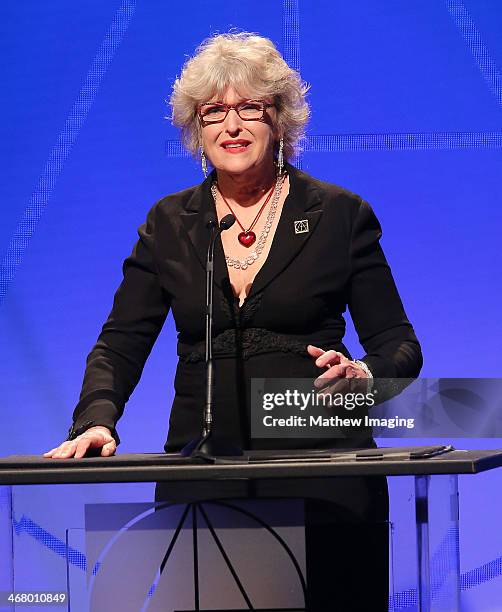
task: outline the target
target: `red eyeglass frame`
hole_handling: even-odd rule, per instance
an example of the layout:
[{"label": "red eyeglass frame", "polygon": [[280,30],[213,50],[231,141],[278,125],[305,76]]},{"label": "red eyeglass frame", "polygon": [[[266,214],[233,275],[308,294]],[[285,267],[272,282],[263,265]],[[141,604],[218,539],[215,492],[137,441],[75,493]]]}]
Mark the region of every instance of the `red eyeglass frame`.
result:
[{"label": "red eyeglass frame", "polygon": [[[226,119],[230,110],[234,109],[242,121],[265,121],[265,112],[267,108],[276,106],[275,104],[266,102],[262,100],[250,99],[240,102],[235,105],[230,105],[220,102],[209,102],[203,103],[198,106],[198,114],[201,124],[203,127],[214,124],[224,122]],[[251,103],[251,102],[260,103],[263,107],[262,116],[258,119],[243,118],[239,112],[239,107]],[[223,107],[226,109],[226,113],[223,119],[209,121],[205,120],[201,113],[201,109],[205,106],[210,106],[212,105],[218,105]]]}]

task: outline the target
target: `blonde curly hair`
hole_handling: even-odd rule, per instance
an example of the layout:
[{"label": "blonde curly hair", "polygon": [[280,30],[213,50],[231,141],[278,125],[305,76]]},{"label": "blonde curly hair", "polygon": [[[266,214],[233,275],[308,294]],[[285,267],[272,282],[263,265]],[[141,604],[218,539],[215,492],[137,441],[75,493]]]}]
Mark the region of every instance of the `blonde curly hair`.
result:
[{"label": "blonde curly hair", "polygon": [[289,67],[270,39],[248,32],[218,34],[203,41],[196,51],[195,55],[187,60],[183,67],[181,75],[175,81],[170,99],[173,124],[181,129],[181,138],[184,145],[194,156],[198,155],[202,143],[200,123],[198,117],[198,106],[217,95],[223,95],[227,87],[233,87],[241,94],[245,92],[255,99],[273,99],[276,110],[275,128],[284,141],[284,156],[287,160],[297,153],[310,115],[310,109],[305,97],[309,87],[295,70]]}]

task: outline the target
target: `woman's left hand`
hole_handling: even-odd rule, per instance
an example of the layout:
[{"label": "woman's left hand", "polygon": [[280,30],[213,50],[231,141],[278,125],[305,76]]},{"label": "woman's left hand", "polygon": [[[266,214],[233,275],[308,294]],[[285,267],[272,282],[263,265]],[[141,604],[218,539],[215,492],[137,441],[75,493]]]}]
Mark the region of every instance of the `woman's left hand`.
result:
[{"label": "woman's left hand", "polygon": [[345,357],[342,353],[332,350],[325,351],[318,347],[312,345],[308,345],[307,350],[309,354],[315,361],[315,365],[320,368],[327,367],[326,371],[319,376],[315,381],[319,386],[327,383],[330,379],[337,378],[368,378],[367,373],[359,365]]}]

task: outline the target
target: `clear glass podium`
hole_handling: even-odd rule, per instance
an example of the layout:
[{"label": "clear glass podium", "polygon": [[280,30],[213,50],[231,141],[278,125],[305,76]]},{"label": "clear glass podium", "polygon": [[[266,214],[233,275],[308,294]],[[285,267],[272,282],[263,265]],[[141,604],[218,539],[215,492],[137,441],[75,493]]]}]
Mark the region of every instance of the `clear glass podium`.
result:
[{"label": "clear glass podium", "polygon": [[[107,459],[89,458],[61,462],[33,457],[13,456],[0,460],[0,611],[27,610],[42,607],[46,610],[96,611],[107,610],[165,612],[234,610],[305,611],[306,582],[302,499],[206,499],[197,500],[197,482],[210,483],[210,487],[224,480],[246,481],[364,475],[410,476],[414,481],[414,500],[410,496],[409,507],[399,510],[408,526],[405,534],[400,524],[389,524],[389,610],[460,611],[460,561],[457,475],[479,472],[502,465],[502,451],[451,451],[427,458],[411,460],[409,449],[373,449],[373,457],[357,456],[357,452],[323,453],[313,458],[291,457],[268,459],[258,456],[244,462],[205,464],[177,460],[165,455],[121,455]],[[152,502],[153,496],[153,485],[142,484],[138,493],[129,483],[161,482],[186,483],[192,488],[192,501]]]}]

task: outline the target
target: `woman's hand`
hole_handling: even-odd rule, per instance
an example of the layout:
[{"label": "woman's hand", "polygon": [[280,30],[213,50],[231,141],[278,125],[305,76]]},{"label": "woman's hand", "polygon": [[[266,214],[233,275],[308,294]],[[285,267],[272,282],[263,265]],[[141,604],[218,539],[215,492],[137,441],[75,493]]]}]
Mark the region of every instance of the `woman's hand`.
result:
[{"label": "woman's hand", "polygon": [[[361,366],[345,357],[342,353],[332,350],[325,351],[318,347],[308,344],[307,351],[315,360],[316,367],[327,367],[326,371],[314,380],[314,385],[318,390],[316,395],[323,396],[334,394],[339,394],[360,392],[365,393],[371,389],[372,381],[368,380],[369,378],[368,374]],[[333,381],[332,385],[329,381]]]},{"label": "woman's hand", "polygon": [[320,368],[325,367],[328,369],[316,379],[320,384],[324,383],[333,378],[368,378],[367,373],[359,365],[345,357],[342,353],[332,350],[325,351],[312,345],[308,345],[307,350],[310,355],[314,358],[316,366]]},{"label": "woman's hand", "polygon": [[114,454],[116,450],[116,443],[111,434],[110,430],[104,426],[95,426],[90,428],[73,440],[64,442],[60,445],[43,454],[44,457],[49,458],[64,459],[73,457],[78,459],[83,457],[86,453],[88,449],[97,449],[101,448],[101,456],[110,456]]}]

